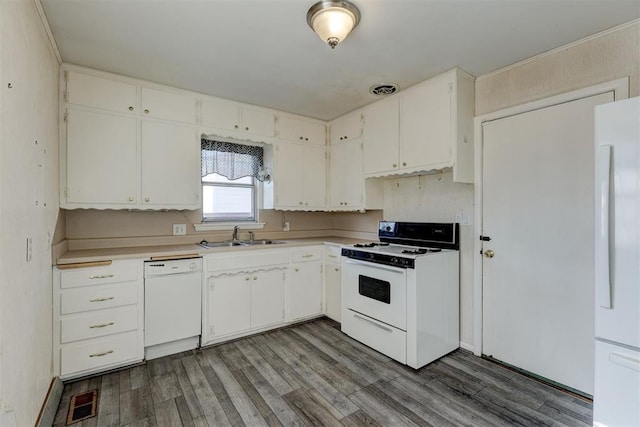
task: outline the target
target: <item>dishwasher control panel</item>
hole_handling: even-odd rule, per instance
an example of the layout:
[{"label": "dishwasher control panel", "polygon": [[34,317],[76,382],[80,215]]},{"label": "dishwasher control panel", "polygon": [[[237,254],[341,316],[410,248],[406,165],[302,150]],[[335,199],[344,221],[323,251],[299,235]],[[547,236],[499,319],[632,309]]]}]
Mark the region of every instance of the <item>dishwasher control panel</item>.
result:
[{"label": "dishwasher control panel", "polygon": [[202,258],[190,258],[188,259],[158,261],[145,261],[145,277],[160,275],[180,274],[194,272],[202,272]]}]

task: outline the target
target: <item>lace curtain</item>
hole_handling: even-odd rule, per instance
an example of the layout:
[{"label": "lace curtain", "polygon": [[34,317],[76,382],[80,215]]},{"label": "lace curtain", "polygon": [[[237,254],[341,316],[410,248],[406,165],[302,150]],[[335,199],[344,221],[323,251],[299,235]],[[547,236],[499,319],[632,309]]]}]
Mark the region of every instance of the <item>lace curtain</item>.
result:
[{"label": "lace curtain", "polygon": [[263,147],[210,140],[202,138],[201,141],[201,174],[203,177],[212,173],[216,173],[223,176],[230,180],[251,176],[255,178],[259,181],[263,181],[268,178],[264,171],[264,152]]}]

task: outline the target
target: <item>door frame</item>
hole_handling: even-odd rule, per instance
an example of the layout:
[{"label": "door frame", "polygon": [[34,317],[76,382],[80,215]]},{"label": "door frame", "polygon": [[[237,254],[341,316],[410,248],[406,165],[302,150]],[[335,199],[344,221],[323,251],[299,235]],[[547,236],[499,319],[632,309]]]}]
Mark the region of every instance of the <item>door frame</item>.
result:
[{"label": "door frame", "polygon": [[483,184],[482,180],[483,172],[483,123],[501,119],[584,98],[609,92],[613,92],[615,102],[629,97],[629,78],[625,77],[592,86],[526,103],[474,117],[474,186],[475,190],[474,199],[475,210],[474,215],[475,230],[474,253],[473,303],[474,311],[473,317],[474,325],[473,337],[474,344],[473,349],[474,355],[481,356],[483,349],[483,282],[482,243],[478,237],[482,235],[483,225],[482,211],[483,201]]}]

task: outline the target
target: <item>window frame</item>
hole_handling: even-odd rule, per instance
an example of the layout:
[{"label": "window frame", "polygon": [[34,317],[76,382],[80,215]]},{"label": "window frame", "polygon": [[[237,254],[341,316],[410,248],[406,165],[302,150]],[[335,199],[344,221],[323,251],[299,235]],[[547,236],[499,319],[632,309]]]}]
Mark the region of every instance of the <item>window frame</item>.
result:
[{"label": "window frame", "polygon": [[204,203],[205,199],[203,195],[202,200],[202,224],[208,224],[237,223],[258,223],[258,214],[259,210],[258,206],[260,189],[259,181],[255,177],[251,177],[251,184],[242,184],[230,182],[219,183],[215,182],[203,181],[203,177],[201,177],[202,193],[204,194],[205,187],[237,188],[250,188],[252,191],[252,218],[241,219],[230,217],[222,217],[218,218],[206,217]]}]

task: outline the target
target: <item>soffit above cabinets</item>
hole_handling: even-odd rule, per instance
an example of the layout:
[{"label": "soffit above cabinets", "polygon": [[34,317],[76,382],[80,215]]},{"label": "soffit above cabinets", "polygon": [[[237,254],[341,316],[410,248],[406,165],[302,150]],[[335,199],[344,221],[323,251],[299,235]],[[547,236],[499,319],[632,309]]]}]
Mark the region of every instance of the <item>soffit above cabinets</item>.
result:
[{"label": "soffit above cabinets", "polygon": [[394,81],[403,89],[458,65],[475,77],[640,17],[637,0],[522,0],[516,1],[494,0],[465,1],[443,0],[353,0],[363,14],[359,26],[334,51],[322,43],[305,22],[306,11],[316,0],[270,0],[146,1],[138,0],[110,1],[40,0],[64,61],[194,91],[325,120],[332,119],[377,100],[367,89],[375,83]]}]

